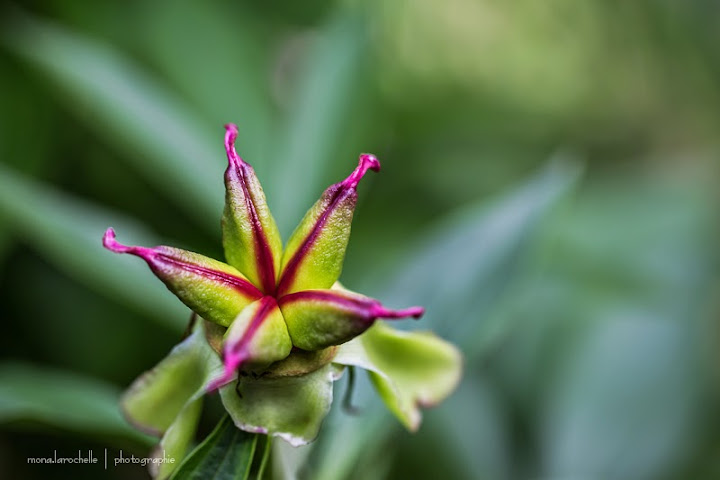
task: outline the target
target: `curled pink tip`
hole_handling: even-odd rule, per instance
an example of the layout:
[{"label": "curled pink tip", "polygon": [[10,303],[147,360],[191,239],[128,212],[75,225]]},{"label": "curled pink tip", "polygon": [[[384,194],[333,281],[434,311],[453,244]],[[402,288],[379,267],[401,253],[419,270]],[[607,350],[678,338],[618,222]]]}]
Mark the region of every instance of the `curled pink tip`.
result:
[{"label": "curled pink tip", "polygon": [[126,246],[116,241],[116,235],[113,228],[108,228],[103,237],[103,246],[107,249],[115,253],[129,253],[140,257],[150,262],[155,253],[152,249],[144,247],[134,246]]},{"label": "curled pink tip", "polygon": [[208,385],[207,390],[208,392],[212,392],[231,382],[234,378],[236,370],[244,360],[245,356],[242,354],[233,353],[232,351],[226,351],[224,357],[224,371],[222,376],[214,380]]},{"label": "curled pink tip", "polygon": [[355,188],[368,170],[372,170],[376,172],[380,171],[380,164],[377,158],[371,154],[360,154],[358,167],[342,182],[344,186],[351,188]]},{"label": "curled pink tip", "polygon": [[127,253],[132,251],[132,247],[127,246],[123,245],[116,241],[116,236],[115,232],[113,228],[108,228],[105,233],[103,237],[103,246],[107,249],[116,253]]},{"label": "curled pink tip", "polygon": [[406,309],[398,310],[392,310],[379,306],[375,312],[376,316],[381,318],[396,319],[411,317],[418,319],[423,315],[425,311],[423,307],[410,307]]},{"label": "curled pink tip", "polygon": [[207,390],[208,393],[211,393],[226,385],[232,381],[234,376],[234,371],[226,369],[222,376],[214,380],[208,385]]},{"label": "curled pink tip", "polygon": [[235,143],[238,133],[238,126],[232,123],[229,123],[225,125],[226,132],[225,137],[225,147],[229,163],[231,164],[240,165],[244,163],[242,159],[237,153],[235,149]]}]

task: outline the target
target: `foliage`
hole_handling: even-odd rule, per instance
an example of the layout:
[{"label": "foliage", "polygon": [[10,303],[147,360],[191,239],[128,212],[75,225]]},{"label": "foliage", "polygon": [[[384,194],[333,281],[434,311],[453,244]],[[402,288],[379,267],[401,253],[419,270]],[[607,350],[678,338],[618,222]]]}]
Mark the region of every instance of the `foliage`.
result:
[{"label": "foliage", "polygon": [[[349,161],[362,151],[373,151],[383,163],[383,181],[364,184],[343,275],[347,286],[380,297],[391,306],[423,304],[428,314],[415,328],[429,328],[462,347],[467,373],[457,393],[444,405],[427,412],[420,432],[407,435],[384,413],[367,377],[359,376],[352,402],[360,412],[349,416],[336,401],[315,445],[294,450],[276,439],[267,470],[276,478],[579,478],[651,479],[712,478],[719,475],[717,319],[718,253],[717,143],[720,51],[717,30],[718,7],[705,1],[640,3],[552,1],[544,3],[455,0],[448,2],[310,2],[299,10],[292,1],[269,5],[157,2],[18,2],[4,7],[0,37],[0,121],[0,276],[4,326],[0,397],[0,478],[46,478],[48,471],[26,464],[25,458],[81,448],[129,448],[147,455],[148,438],[134,433],[111,406],[137,373],[153,366],[177,342],[190,315],[137,264],[103,252],[99,237],[109,223],[141,244],[176,244],[220,258],[218,230],[222,201],[222,125],[233,120],[241,126],[238,147],[255,166],[284,237],[325,185],[341,178]],[[199,428],[207,436],[220,417],[215,398]],[[73,478],[99,478],[97,469],[67,467]],[[122,478],[147,478],[146,469],[122,470]],[[257,473],[259,457],[271,447],[257,444],[252,472]],[[200,469],[202,443],[190,457]],[[300,190],[287,187],[301,178]]]}]

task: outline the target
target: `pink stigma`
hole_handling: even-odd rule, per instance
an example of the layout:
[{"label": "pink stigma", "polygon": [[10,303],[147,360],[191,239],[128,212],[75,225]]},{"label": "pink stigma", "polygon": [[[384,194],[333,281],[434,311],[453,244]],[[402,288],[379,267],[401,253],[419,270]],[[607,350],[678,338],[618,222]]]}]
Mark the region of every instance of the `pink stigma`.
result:
[{"label": "pink stigma", "polygon": [[376,318],[397,319],[411,317],[418,319],[424,314],[424,308],[420,307],[411,307],[400,310],[395,310],[387,309],[380,305],[379,305],[372,308],[373,314]]},{"label": "pink stigma", "polygon": [[342,183],[342,185],[348,188],[355,188],[368,170],[372,170],[376,172],[380,171],[380,164],[377,158],[371,154],[360,154],[358,166]]},{"label": "pink stigma", "polygon": [[103,237],[103,246],[107,249],[116,253],[131,253],[132,247],[127,246],[123,245],[116,241],[116,236],[115,232],[113,228],[108,228],[105,233]]},{"label": "pink stigma", "polygon": [[116,241],[116,235],[113,228],[108,228],[103,237],[103,246],[107,249],[115,253],[129,253],[140,257],[149,262],[155,255],[155,252],[150,248],[135,246],[126,246]]},{"label": "pink stigma", "polygon": [[231,165],[239,166],[245,163],[242,159],[237,153],[235,147],[235,143],[238,133],[238,126],[232,123],[230,123],[225,125],[226,132],[225,137],[225,147],[228,160]]}]

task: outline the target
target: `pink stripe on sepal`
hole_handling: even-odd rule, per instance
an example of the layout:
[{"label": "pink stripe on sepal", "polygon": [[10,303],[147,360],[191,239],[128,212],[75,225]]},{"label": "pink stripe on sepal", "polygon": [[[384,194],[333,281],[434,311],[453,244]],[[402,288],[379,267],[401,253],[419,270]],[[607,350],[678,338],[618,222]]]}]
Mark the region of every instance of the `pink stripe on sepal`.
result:
[{"label": "pink stripe on sepal", "polygon": [[186,305],[205,319],[227,327],[243,308],[262,296],[261,292],[253,285],[236,269],[226,264],[198,254],[175,248],[160,246],[152,248],[137,246],[128,246],[117,242],[114,230],[109,227],[103,237],[103,246],[114,253],[126,253],[135,255],[145,260],[155,275]]},{"label": "pink stripe on sepal", "polygon": [[279,299],[279,304],[294,345],[305,350],[315,350],[345,343],[366,330],[378,319],[420,318],[424,313],[423,307],[414,307],[398,310],[388,309],[376,300],[350,291],[349,290],[311,290],[292,293]]},{"label": "pink stripe on sepal", "polygon": [[225,353],[223,356],[223,360],[224,368],[222,376],[212,381],[207,387],[207,392],[211,393],[236,379],[236,374],[238,369],[247,359],[247,354],[241,354]]},{"label": "pink stripe on sepal", "polygon": [[235,147],[238,131],[237,125],[226,124],[225,145],[228,161],[228,166],[225,172],[226,200],[222,223],[223,231],[223,244],[228,262],[238,269],[266,294],[274,295],[282,251],[282,243],[277,226],[269,210],[263,190],[253,168],[237,154]]},{"label": "pink stripe on sepal", "polygon": [[339,278],[349,238],[352,220],[357,200],[356,187],[368,170],[380,171],[380,163],[374,155],[362,154],[359,158],[358,166],[346,179],[327,188],[320,198],[307,213],[289,239],[283,259],[282,266],[277,292],[279,296],[303,290],[329,288]]},{"label": "pink stripe on sepal", "polygon": [[415,306],[399,310],[389,309],[383,306],[378,300],[347,290],[332,289],[334,290],[308,290],[286,295],[279,300],[280,305],[283,306],[293,302],[315,302],[322,304],[333,305],[353,312],[355,315],[368,321],[373,321],[379,318],[390,319],[401,319],[411,317],[418,320],[424,314],[425,310],[423,307]]}]

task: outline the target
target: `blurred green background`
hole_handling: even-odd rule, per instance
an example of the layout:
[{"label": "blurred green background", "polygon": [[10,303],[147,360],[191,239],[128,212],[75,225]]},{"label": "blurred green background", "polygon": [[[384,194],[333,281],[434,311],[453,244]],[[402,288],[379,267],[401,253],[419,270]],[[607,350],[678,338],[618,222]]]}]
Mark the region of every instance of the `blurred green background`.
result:
[{"label": "blurred green background", "polygon": [[[149,478],[143,467],[29,466],[26,458],[87,451],[146,455],[151,442],[125,425],[116,408],[117,396],[138,374],[158,362],[178,340],[190,314],[139,262],[103,251],[100,241],[104,228],[113,225],[127,243],[176,245],[220,258],[224,122],[240,124],[239,152],[255,166],[285,236],[324,188],[353,169],[360,151],[376,153],[384,169],[363,184],[342,280],[347,286],[373,295],[391,306],[426,305],[426,318],[403,328],[430,328],[462,347],[467,367],[462,386],[443,406],[427,412],[419,434],[405,433],[362,381],[354,401],[363,411],[354,418],[335,408],[313,447],[290,452],[273,471],[315,479],[439,478],[478,479],[720,479],[718,194],[720,107],[720,3],[704,0],[642,2],[555,0],[519,0],[235,2],[157,1],[94,2],[90,1],[2,2],[0,45],[0,307],[4,332],[0,338],[0,478]],[[219,412],[212,404],[200,431],[207,434]]]}]

